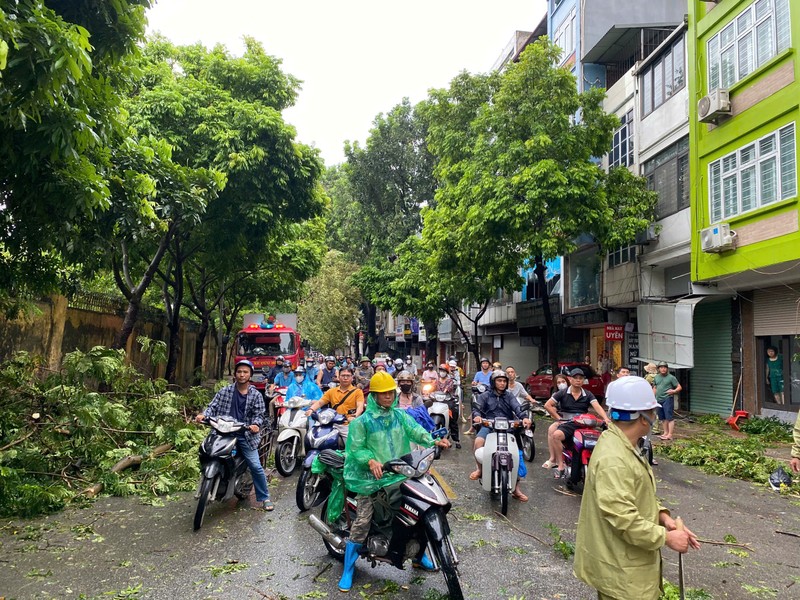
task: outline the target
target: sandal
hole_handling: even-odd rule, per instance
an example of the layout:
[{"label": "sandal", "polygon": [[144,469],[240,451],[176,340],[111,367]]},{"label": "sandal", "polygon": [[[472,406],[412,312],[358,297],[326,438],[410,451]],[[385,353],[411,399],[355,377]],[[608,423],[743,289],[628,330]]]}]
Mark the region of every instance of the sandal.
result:
[{"label": "sandal", "polygon": [[481,471],[477,470],[469,474],[469,479],[475,481],[481,478],[483,476],[482,475]]},{"label": "sandal", "polygon": [[255,508],[260,509],[266,511],[273,511],[274,509],[274,504],[269,500],[265,500],[262,502],[258,503],[257,507]]},{"label": "sandal", "polygon": [[554,468],[558,465],[556,464],[558,463],[552,462],[548,459],[540,466],[544,469],[549,469]]},{"label": "sandal", "polygon": [[516,499],[521,502],[528,502],[529,498],[524,493],[520,492],[512,492],[512,497]]},{"label": "sandal", "polygon": [[565,478],[565,471],[564,469],[560,470],[557,469],[554,474],[554,478],[557,479],[561,479]]}]

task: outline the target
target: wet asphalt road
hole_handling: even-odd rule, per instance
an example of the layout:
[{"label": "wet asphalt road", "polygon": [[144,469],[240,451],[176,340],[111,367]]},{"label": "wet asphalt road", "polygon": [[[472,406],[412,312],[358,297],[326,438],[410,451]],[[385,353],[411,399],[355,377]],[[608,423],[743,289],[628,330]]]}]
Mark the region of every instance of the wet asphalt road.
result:
[{"label": "wet asphalt road", "polygon": [[[336,588],[342,566],[328,556],[319,536],[307,525],[307,516],[299,513],[294,502],[296,476],[272,482],[271,493],[277,509],[271,514],[250,510],[245,502],[211,506],[202,531],[192,533],[194,501],[190,494],[182,494],[160,506],[143,505],[133,498],[103,498],[87,508],[71,510],[39,520],[0,522],[0,598],[141,598],[164,599],[240,598],[253,599],[311,598],[346,598]],[[459,557],[462,586],[467,598],[527,599],[594,598],[593,592],[571,576],[571,563],[553,549],[551,526],[568,541],[573,541],[581,498],[559,493],[550,472],[539,468],[546,421],[540,423],[536,436],[540,452],[529,466],[529,475],[522,488],[531,498],[524,504],[512,500],[508,515],[518,531],[494,513],[500,507],[466,476],[474,466],[468,448],[447,451],[434,468],[455,494],[450,522]],[[704,588],[715,598],[800,598],[800,539],[775,533],[777,529],[800,534],[799,503],[745,483],[704,475],[692,469],[663,460],[656,470],[660,495],[702,538],[721,541],[725,533],[751,545],[749,549],[709,545],[685,558],[687,585]],[[363,560],[358,563],[355,583],[349,598],[420,598],[431,600],[446,598],[443,576],[381,565],[372,568]],[[677,554],[664,552],[664,576],[677,582]]]}]

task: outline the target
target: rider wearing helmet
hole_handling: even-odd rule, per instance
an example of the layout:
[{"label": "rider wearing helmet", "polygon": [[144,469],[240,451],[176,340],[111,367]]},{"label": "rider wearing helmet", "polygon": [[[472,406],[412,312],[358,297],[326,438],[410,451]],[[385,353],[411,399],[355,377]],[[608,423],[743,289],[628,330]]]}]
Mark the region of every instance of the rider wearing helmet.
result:
[{"label": "rider wearing helmet", "polygon": [[330,384],[338,382],[338,371],[336,367],[336,360],[334,356],[326,356],[324,366],[321,367],[317,375],[316,382],[321,390],[326,390],[331,386]]},{"label": "rider wearing helmet", "polygon": [[292,369],[292,365],[290,361],[285,361],[282,365],[281,371],[274,376],[272,383],[272,387],[288,387],[293,380]]},{"label": "rider wearing helmet", "polygon": [[405,361],[403,369],[408,372],[413,376],[416,377],[417,373],[417,366],[413,361],[411,355],[407,355],[405,358]]},{"label": "rider wearing helmet", "polygon": [[[345,549],[343,573],[339,583],[339,590],[345,592],[352,588],[355,564],[363,544],[369,532],[373,514],[373,495],[380,489],[401,484],[405,476],[393,473],[384,473],[382,467],[385,462],[411,452],[411,441],[428,448],[435,444],[447,448],[450,443],[446,440],[434,441],[430,434],[414,421],[408,413],[397,406],[395,381],[387,372],[377,372],[370,381],[370,391],[365,412],[351,423],[347,441],[344,468],[344,478],[347,489],[357,494],[357,513],[352,525]],[[433,571],[434,565],[422,547],[412,563],[416,567]]]},{"label": "rider wearing helmet", "polygon": [[312,381],[316,382],[316,380],[318,373],[318,369],[315,362],[311,357],[307,356],[305,363],[306,373],[306,377]]},{"label": "rider wearing helmet", "polygon": [[[493,419],[497,417],[505,417],[511,420],[521,420],[525,428],[529,428],[531,423],[515,396],[508,389],[508,376],[503,370],[498,370],[491,373],[490,384],[491,388],[485,392],[477,396],[473,403],[472,416],[476,427],[480,427],[474,443],[474,451],[484,446],[486,438],[491,431],[488,427],[480,425],[483,419]],[[523,502],[527,502],[528,498],[519,488],[521,478],[518,478],[516,487],[512,493],[513,497]],[[472,480],[479,480],[482,475],[482,464],[478,463],[476,471],[472,472],[469,477]]]},{"label": "rider wearing helmet", "polygon": [[237,441],[237,446],[248,466],[252,475],[258,507],[271,512],[274,507],[269,498],[267,480],[258,455],[258,448],[265,409],[263,396],[250,382],[254,369],[253,363],[248,360],[240,360],[235,365],[234,370],[235,382],[220,389],[203,413],[197,415],[196,420],[200,422],[209,417],[228,416],[249,426]]},{"label": "rider wearing helmet", "polygon": [[421,383],[428,382],[435,382],[438,376],[437,372],[434,368],[434,362],[429,360],[426,364],[426,368],[421,375],[420,380]]},{"label": "rider wearing helmet", "polygon": [[339,369],[339,385],[330,389],[323,394],[321,398],[313,403],[306,412],[309,417],[313,411],[328,405],[338,413],[345,416],[347,420],[341,424],[334,424],[334,428],[339,432],[342,438],[346,439],[348,434],[348,428],[350,421],[363,414],[365,402],[362,390],[353,386],[354,368],[344,366]]},{"label": "rider wearing helmet", "polygon": [[676,523],[657,499],[655,480],[650,466],[637,449],[638,440],[649,432],[654,420],[657,403],[650,384],[639,376],[629,376],[610,383],[607,390],[607,403],[612,421],[598,441],[588,466],[577,531],[574,572],[577,577],[597,590],[599,598],[631,598],[655,600],[661,597],[661,548],[665,545],[678,552],[686,552],[689,547],[700,548],[696,536],[687,529],[678,531]]},{"label": "rider wearing helmet", "polygon": [[275,359],[275,363],[273,367],[267,372],[266,379],[267,383],[272,384],[276,376],[281,373],[284,361],[285,360],[283,355],[278,355]]},{"label": "rider wearing helmet", "polygon": [[399,358],[394,360],[394,372],[391,374],[396,378],[403,369],[404,368],[404,364],[402,359]]},{"label": "rider wearing helmet", "polygon": [[286,398],[290,399],[296,396],[300,396],[312,400],[319,400],[322,396],[322,391],[313,381],[306,377],[306,372],[304,366],[299,366],[293,371],[294,379],[287,389]]},{"label": "rider wearing helmet", "polygon": [[362,390],[368,387],[369,380],[374,374],[374,370],[371,365],[369,358],[365,355],[359,359],[359,367],[355,369],[355,373],[354,378],[356,387]]},{"label": "rider wearing helmet", "polygon": [[[607,424],[609,419],[599,402],[591,392],[583,388],[585,377],[584,371],[579,367],[575,367],[569,373],[570,386],[555,393],[545,404],[545,409],[556,420],[567,418],[586,413],[592,408]],[[565,468],[563,454],[563,445],[565,441],[571,442],[578,425],[570,420],[560,425],[549,438],[548,442],[551,450],[551,455],[556,456],[557,466],[555,478],[564,478]],[[559,406],[560,413],[555,409]]]},{"label": "rider wearing helmet", "polygon": [[398,396],[399,408],[408,409],[414,407],[423,406],[424,404],[422,397],[413,391],[414,385],[414,376],[408,371],[403,370],[398,375],[396,381],[400,392]]},{"label": "rider wearing helmet", "polygon": [[450,376],[449,367],[446,363],[439,364],[438,377],[435,384],[437,392],[447,394],[447,403],[450,410],[450,415],[449,424],[451,437],[457,450],[461,448],[459,435],[460,433],[458,423],[460,412],[455,387],[454,379]]},{"label": "rider wearing helmet", "polygon": [[480,360],[480,369],[473,378],[472,387],[482,383],[488,387],[490,384],[490,378],[492,370],[491,368],[491,364],[488,358],[482,357]]}]

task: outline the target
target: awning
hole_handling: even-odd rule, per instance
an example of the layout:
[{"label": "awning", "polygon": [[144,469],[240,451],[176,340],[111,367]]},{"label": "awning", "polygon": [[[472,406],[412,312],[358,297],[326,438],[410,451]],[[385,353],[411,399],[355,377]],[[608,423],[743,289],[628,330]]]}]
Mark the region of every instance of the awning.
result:
[{"label": "awning", "polygon": [[720,295],[708,295],[681,299],[675,302],[646,304],[640,304],[637,308],[637,315],[639,338],[639,356],[636,360],[647,363],[667,362],[671,368],[694,368],[693,316],[695,307],[701,302],[710,298],[721,299]]}]

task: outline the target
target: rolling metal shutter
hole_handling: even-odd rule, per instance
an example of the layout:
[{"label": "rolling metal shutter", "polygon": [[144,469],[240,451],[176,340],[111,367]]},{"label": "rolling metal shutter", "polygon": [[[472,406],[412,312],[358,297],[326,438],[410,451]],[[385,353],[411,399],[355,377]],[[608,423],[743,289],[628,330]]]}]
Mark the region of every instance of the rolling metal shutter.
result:
[{"label": "rolling metal shutter", "polygon": [[800,334],[800,291],[782,286],[765,290],[755,290],[754,295],[753,317],[754,321],[754,335],[759,336]]},{"label": "rolling metal shutter", "polygon": [[[697,305],[694,312],[694,367],[690,372],[690,384],[688,408],[693,412],[702,413],[714,413],[726,416],[730,414],[734,390],[731,358],[732,350],[732,334],[731,303],[729,299],[715,301],[708,299]],[[681,408],[686,409],[685,395],[682,394]]]}]

